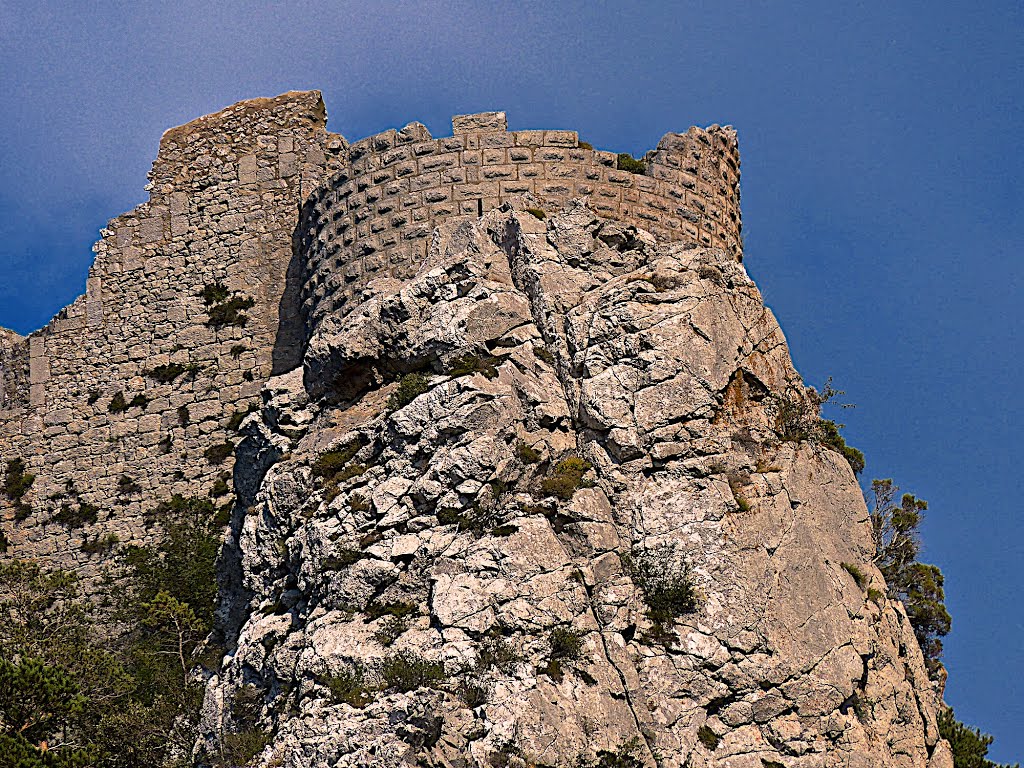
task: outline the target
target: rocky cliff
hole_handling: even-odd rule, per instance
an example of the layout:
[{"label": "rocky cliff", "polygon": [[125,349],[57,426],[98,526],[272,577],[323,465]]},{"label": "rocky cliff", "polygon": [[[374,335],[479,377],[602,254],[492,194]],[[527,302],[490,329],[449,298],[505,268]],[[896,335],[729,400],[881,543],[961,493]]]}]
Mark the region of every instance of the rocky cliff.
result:
[{"label": "rocky cliff", "polygon": [[[303,369],[269,380],[261,414],[249,417],[239,449],[238,480],[246,511],[239,526],[240,599],[248,612],[235,649],[207,690],[207,724],[212,737],[231,729],[230,702],[241,688],[258,688],[275,735],[259,765],[511,765],[812,766],[949,766],[937,742],[934,698],[916,641],[901,608],[880,596],[881,578],[870,563],[868,514],[851,468],[840,453],[822,446],[781,442],[773,429],[780,399],[802,391],[781,331],[742,267],[721,251],[660,243],[641,229],[601,220],[581,201],[545,219],[507,205],[474,221],[436,228],[427,258],[410,280],[372,280],[348,310],[325,319],[311,339]],[[858,582],[843,564],[856,564],[867,577]]]},{"label": "rocky cliff", "polygon": [[[193,485],[202,493],[232,467],[234,498],[221,561],[220,625],[229,651],[207,680],[198,755],[217,755],[230,739],[259,732],[253,766],[638,766],[748,768],[952,768],[935,723],[938,700],[902,605],[888,599],[873,556],[867,508],[844,454],[816,441],[792,441],[779,424],[815,408],[792,364],[782,332],[739,260],[735,134],[723,129],[669,135],[648,158],[647,173],[621,173],[610,154],[584,149],[570,132],[505,132],[503,116],[456,121],[456,136],[435,141],[418,125],[352,145],[325,131],[320,95],[296,94],[242,106],[165,137],[162,153],[184,152],[159,180],[171,207],[127,217],[107,234],[87,295],[40,335],[0,337],[4,459],[22,458],[40,477],[24,499],[3,506],[11,552],[84,567],[73,535],[54,525],[42,494],[75,479],[108,511],[91,523],[128,541],[160,535],[137,524],[147,505]],[[118,351],[109,361],[68,350],[71,330]],[[139,413],[111,409],[107,401],[120,390],[151,392]],[[236,299],[253,324],[211,324],[213,309]],[[111,284],[141,310],[112,317]],[[266,127],[225,137],[222,126],[257,118]],[[233,457],[210,456],[237,427]],[[120,474],[142,483],[130,493],[116,487]],[[522,185],[484,175],[488,163]],[[210,187],[202,179],[212,163],[222,181]],[[86,565],[97,572],[106,562],[93,551]],[[235,195],[251,206],[235,214]]]}]

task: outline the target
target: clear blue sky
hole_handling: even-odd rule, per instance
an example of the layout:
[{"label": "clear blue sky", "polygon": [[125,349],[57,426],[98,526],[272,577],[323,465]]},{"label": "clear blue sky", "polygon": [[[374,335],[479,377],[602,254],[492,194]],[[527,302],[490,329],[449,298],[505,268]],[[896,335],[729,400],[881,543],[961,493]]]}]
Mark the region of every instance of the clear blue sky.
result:
[{"label": "clear blue sky", "polygon": [[445,136],[450,114],[504,108],[513,128],[570,127],[599,147],[642,153],[665,132],[719,121],[740,130],[747,265],[786,331],[797,366],[809,383],[820,384],[829,374],[859,408],[843,413],[848,439],[869,457],[865,479],[890,476],[931,503],[925,527],[925,556],[945,571],[954,629],[947,641],[948,698],[962,718],[995,734],[994,759],[1024,759],[1024,519],[1022,512],[1021,282],[1024,65],[1024,4],[1013,2],[662,2],[301,2],[0,2],[0,324],[28,333],[83,291],[91,246],[104,222],[144,200],[145,177],[164,129],[245,98],[313,87],[324,91],[332,129],[353,139],[416,119]]}]

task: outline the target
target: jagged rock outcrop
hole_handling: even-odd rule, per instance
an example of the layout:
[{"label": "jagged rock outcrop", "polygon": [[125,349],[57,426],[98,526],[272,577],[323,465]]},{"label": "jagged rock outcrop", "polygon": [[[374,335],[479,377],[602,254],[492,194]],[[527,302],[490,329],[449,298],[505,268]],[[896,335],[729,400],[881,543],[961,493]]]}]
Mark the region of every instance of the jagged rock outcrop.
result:
[{"label": "jagged rock outcrop", "polygon": [[[434,230],[427,257],[409,279],[379,276],[316,326],[301,370],[274,378],[264,387],[262,411],[247,417],[234,471],[239,504],[227,564],[225,608],[238,640],[207,688],[204,724],[210,746],[240,727],[231,706],[244,688],[261,704],[259,722],[273,735],[254,764],[265,766],[361,766],[642,765],[747,768],[865,767],[950,768],[935,722],[936,700],[910,625],[871,564],[868,514],[855,478],[843,455],[819,444],[782,442],[774,429],[780,400],[805,397],[780,329],[741,265],[725,251],[659,241],[639,228],[602,220],[579,200],[544,221],[509,203],[474,220],[444,222]],[[670,618],[650,608],[660,600],[670,602]]]}]

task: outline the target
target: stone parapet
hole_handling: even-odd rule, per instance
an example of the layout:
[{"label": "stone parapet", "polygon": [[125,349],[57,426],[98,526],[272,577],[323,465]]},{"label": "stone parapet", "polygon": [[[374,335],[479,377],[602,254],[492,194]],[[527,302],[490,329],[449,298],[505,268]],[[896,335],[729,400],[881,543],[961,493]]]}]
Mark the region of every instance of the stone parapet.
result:
[{"label": "stone parapet", "polygon": [[416,272],[437,222],[455,217],[476,217],[508,200],[528,195],[553,210],[576,198],[587,198],[596,214],[640,226],[663,240],[725,249],[741,260],[738,145],[734,129],[715,126],[667,134],[645,158],[646,172],[637,174],[617,169],[617,154],[581,146],[576,131],[552,130],[507,131],[504,112],[453,117],[453,136],[435,139],[418,122],[354,142],[343,156],[343,167],[311,194],[301,214],[298,240],[305,270],[302,300],[308,331],[326,314],[340,311],[360,287],[375,276],[407,277]]}]

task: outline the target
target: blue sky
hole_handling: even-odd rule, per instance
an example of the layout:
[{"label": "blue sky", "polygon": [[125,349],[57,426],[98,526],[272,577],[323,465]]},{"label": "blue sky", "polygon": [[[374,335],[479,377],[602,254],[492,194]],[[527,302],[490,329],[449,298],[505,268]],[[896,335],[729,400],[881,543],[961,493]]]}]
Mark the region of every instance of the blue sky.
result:
[{"label": "blue sky", "polygon": [[512,128],[573,128],[598,147],[642,153],[668,131],[716,122],[736,125],[740,134],[746,265],[786,331],[798,370],[814,385],[831,375],[858,409],[843,412],[848,440],[868,454],[866,477],[890,477],[931,503],[925,526],[925,558],[944,570],[954,629],[947,641],[948,697],[960,717],[997,735],[990,757],[1006,761],[1024,758],[1024,518],[1022,512],[1021,330],[1024,139],[1024,4],[1017,2],[774,2],[724,0],[715,3],[493,2],[160,2],[0,2],[0,325],[28,333],[83,291],[92,245],[105,221],[143,201],[145,178],[163,130],[245,98],[309,88],[323,90],[333,130],[353,139],[416,119],[445,136],[451,114],[504,108]]}]

